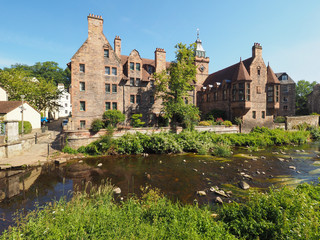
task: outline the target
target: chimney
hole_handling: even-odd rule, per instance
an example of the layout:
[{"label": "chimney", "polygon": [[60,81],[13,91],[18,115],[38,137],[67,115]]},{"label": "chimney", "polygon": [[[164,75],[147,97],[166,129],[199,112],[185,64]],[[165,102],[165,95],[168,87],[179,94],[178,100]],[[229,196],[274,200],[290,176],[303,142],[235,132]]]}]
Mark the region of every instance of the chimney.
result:
[{"label": "chimney", "polygon": [[121,38],[118,36],[116,36],[114,40],[114,48],[115,52],[119,58],[121,55]]},{"label": "chimney", "polygon": [[160,48],[156,48],[155,53],[155,72],[160,72],[164,70],[166,70],[166,54],[165,50]]},{"label": "chimney", "polygon": [[88,38],[89,40],[92,39],[99,37],[103,32],[103,21],[102,17],[97,15],[89,14],[88,18],[87,16],[88,22]]},{"label": "chimney", "polygon": [[253,47],[252,48],[252,56],[253,58],[258,57],[262,57],[262,45],[261,47],[260,43],[254,43]]}]

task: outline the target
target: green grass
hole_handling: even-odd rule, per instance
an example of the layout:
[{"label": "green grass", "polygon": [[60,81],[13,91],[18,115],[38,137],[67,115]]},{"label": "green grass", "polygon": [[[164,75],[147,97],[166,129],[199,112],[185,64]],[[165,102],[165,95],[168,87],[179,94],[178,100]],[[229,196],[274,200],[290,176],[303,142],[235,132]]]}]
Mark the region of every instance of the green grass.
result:
[{"label": "green grass", "polygon": [[[4,232],[0,239],[261,239],[320,239],[320,185],[303,184],[294,189],[284,188],[276,190],[271,189],[267,194],[256,193],[250,196],[247,202],[242,204],[236,203],[226,204],[214,211],[207,206],[201,208],[196,205],[184,205],[172,202],[155,190],[144,191],[140,200],[133,197],[123,202],[114,200],[111,185],[105,185],[89,194],[83,193],[75,194],[72,200],[68,202],[61,200],[32,212],[18,220],[18,226]],[[218,217],[212,217],[213,212]]]}]

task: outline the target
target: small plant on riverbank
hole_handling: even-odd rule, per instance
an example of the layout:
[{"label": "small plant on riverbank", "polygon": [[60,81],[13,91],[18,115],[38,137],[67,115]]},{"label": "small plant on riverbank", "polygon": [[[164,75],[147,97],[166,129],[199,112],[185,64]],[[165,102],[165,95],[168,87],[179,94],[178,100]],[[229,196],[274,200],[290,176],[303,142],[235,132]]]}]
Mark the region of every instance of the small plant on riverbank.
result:
[{"label": "small plant on riverbank", "polygon": [[200,121],[199,124],[199,126],[208,126],[212,125],[210,122],[206,121]]},{"label": "small plant on riverbank", "polygon": [[222,157],[228,157],[232,155],[230,146],[225,144],[216,144],[213,149],[212,151],[212,155]]},{"label": "small plant on riverbank", "polygon": [[232,122],[227,120],[223,122],[223,125],[229,127],[231,127],[232,126]]},{"label": "small plant on riverbank", "polygon": [[[31,133],[32,129],[32,126],[30,122],[29,121],[25,121],[23,122],[24,130],[24,134],[26,134]],[[19,129],[19,134],[22,134],[22,121],[19,121],[19,127],[18,125]]]},{"label": "small plant on riverbank", "polygon": [[132,119],[131,123],[133,127],[137,128],[138,127],[142,127],[145,123],[146,122],[142,122],[140,118],[142,118],[142,114],[133,114],[131,118],[132,118]]},{"label": "small plant on riverbank", "polygon": [[125,119],[125,115],[121,112],[118,110],[109,110],[105,112],[104,111],[103,117],[104,123],[105,121],[105,126],[109,126],[116,127],[117,124],[124,121]]},{"label": "small plant on riverbank", "polygon": [[95,119],[91,124],[91,129],[93,132],[97,132],[102,129],[103,129],[105,125],[103,121],[100,119]]}]

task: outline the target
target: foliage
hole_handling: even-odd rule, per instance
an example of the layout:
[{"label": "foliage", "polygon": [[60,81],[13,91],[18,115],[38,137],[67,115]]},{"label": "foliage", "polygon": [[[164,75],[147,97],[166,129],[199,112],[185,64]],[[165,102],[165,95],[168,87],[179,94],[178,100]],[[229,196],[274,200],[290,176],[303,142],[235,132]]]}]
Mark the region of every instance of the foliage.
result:
[{"label": "foliage", "polygon": [[76,154],[79,152],[77,150],[72,148],[67,144],[66,144],[62,150],[62,152],[70,154]]},{"label": "foliage", "polygon": [[209,126],[212,124],[210,122],[206,121],[200,121],[199,124],[199,126]]},{"label": "foliage", "polygon": [[158,126],[161,127],[168,127],[169,125],[169,118],[163,117],[165,116],[160,115],[158,118]]},{"label": "foliage", "polygon": [[187,128],[192,128],[195,118],[198,118],[199,114],[195,106],[189,107],[185,100],[188,99],[188,92],[194,89],[193,84],[196,78],[196,67],[194,63],[194,58],[195,44],[187,45],[180,43],[175,46],[177,50],[176,53],[176,60],[170,64],[168,69],[169,75],[165,70],[160,73],[155,73],[154,76],[156,80],[156,95],[162,98],[163,110],[165,114],[165,117],[170,119],[171,128],[176,132],[177,124],[182,123]]},{"label": "foliage", "polygon": [[285,123],[285,119],[286,121],[285,117],[281,116],[277,116],[274,121],[276,123]]},{"label": "foliage", "polygon": [[303,80],[301,80],[297,82],[296,87],[296,114],[299,115],[307,115],[309,114],[307,106],[307,100],[308,102],[307,95],[309,94],[313,91],[313,87],[317,84],[315,81],[311,83],[309,81]]},{"label": "foliage", "polygon": [[105,125],[108,126],[116,127],[117,124],[124,121],[125,119],[125,115],[118,110],[107,110],[109,111],[105,111],[103,115],[103,120],[105,121]]},{"label": "foliage", "polygon": [[320,114],[315,112],[314,112],[309,115],[315,115],[320,116]]},{"label": "foliage", "polygon": [[58,103],[56,101],[61,93],[54,84],[52,80],[46,80],[40,77],[36,80],[28,76],[28,73],[20,69],[13,68],[5,71],[0,71],[0,84],[7,92],[10,100],[21,101],[21,95],[25,95],[25,99],[31,106],[35,107],[38,111],[43,111],[47,109],[55,109],[59,107]]},{"label": "foliage", "polygon": [[310,132],[312,139],[316,140],[320,140],[320,128],[318,127],[309,127],[308,130]]},{"label": "foliage", "polygon": [[239,117],[236,117],[234,120],[235,124],[239,126],[241,126],[243,124],[243,120]]},{"label": "foliage", "polygon": [[226,119],[226,111],[222,110],[214,109],[212,110],[203,116],[203,119],[206,120],[214,120],[218,118]]},{"label": "foliage", "polygon": [[[24,130],[24,134],[26,134],[31,133],[32,129],[32,126],[30,122],[29,121],[25,121],[23,122]],[[20,126],[18,126],[19,130],[19,134],[22,134],[22,121],[19,121],[18,125]]]},{"label": "foliage", "polygon": [[99,130],[104,128],[104,122],[100,119],[96,119],[92,121],[91,126],[91,130],[94,132],[98,132]]},{"label": "foliage", "polygon": [[216,121],[216,125],[223,125],[224,120],[221,118],[217,118]]},{"label": "foliage", "polygon": [[231,127],[232,126],[232,122],[227,120],[222,123],[222,124],[228,127]]},{"label": "foliage", "polygon": [[225,224],[217,221],[212,217],[209,208],[200,208],[196,205],[183,205],[179,203],[175,203],[160,195],[158,190],[154,190],[144,191],[141,200],[134,198],[130,198],[126,201],[119,203],[112,193],[112,186],[106,185],[88,193],[75,193],[73,198],[69,203],[62,199],[35,211],[29,213],[28,216],[19,219],[19,224],[3,234],[0,239],[193,239],[224,239],[228,240],[237,239],[224,228]]},{"label": "foliage", "polygon": [[230,146],[226,144],[216,144],[214,147],[213,151],[212,152],[213,155],[216,156],[224,157],[228,157],[232,155]]},{"label": "foliage", "polygon": [[114,142],[112,138],[113,131],[109,129],[107,133],[98,140],[91,143],[83,148],[80,147],[78,150],[79,152],[84,153],[91,155],[105,155],[113,151]]},{"label": "foliage", "polygon": [[132,119],[131,123],[133,127],[140,127],[144,125],[145,123],[146,122],[142,122],[140,118],[142,118],[142,114],[134,114],[132,115]]}]

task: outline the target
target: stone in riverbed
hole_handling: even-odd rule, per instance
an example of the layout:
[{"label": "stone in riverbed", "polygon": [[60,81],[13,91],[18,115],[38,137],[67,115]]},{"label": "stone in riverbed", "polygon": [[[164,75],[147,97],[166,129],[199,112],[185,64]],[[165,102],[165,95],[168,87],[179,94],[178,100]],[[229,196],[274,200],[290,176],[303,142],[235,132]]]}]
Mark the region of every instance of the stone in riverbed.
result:
[{"label": "stone in riverbed", "polygon": [[100,163],[96,166],[101,167],[102,165],[102,163]]},{"label": "stone in riverbed", "polygon": [[289,169],[296,170],[296,167],[294,166],[289,166]]},{"label": "stone in riverbed", "polygon": [[213,192],[215,192],[215,193],[224,197],[228,197],[228,195],[222,190],[217,190]]},{"label": "stone in riverbed", "polygon": [[223,204],[223,200],[219,197],[216,197],[215,200],[216,203]]},{"label": "stone in riverbed", "polygon": [[117,187],[113,189],[113,193],[116,194],[121,194],[121,189],[118,187]]},{"label": "stone in riverbed", "polygon": [[261,156],[261,159],[266,159],[266,157],[265,156]]},{"label": "stone in riverbed", "polygon": [[246,174],[242,176],[248,179],[253,179],[252,176],[251,176],[247,174]]},{"label": "stone in riverbed", "polygon": [[250,185],[244,181],[243,181],[239,182],[240,189],[241,188],[244,190],[246,190],[250,188]]},{"label": "stone in riverbed", "polygon": [[283,158],[278,158],[278,160],[282,162],[286,160]]},{"label": "stone in riverbed", "polygon": [[202,196],[206,196],[207,195],[205,191],[197,191],[197,195]]}]

